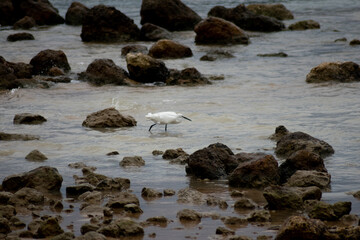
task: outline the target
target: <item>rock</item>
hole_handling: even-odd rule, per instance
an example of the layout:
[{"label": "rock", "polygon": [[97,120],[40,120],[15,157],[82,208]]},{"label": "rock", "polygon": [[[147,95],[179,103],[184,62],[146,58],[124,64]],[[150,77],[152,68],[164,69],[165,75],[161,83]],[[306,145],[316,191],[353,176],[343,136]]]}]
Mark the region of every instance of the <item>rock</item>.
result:
[{"label": "rock", "polygon": [[61,69],[65,72],[67,72],[71,69],[66,56],[64,52],[60,50],[56,51],[56,50],[47,49],[40,52],[34,57],[31,59],[30,63],[33,67],[33,74],[36,75],[48,75],[51,68],[55,66]]},{"label": "rock", "polygon": [[360,40],[358,39],[354,39],[350,41],[349,45],[353,45],[352,46],[356,45],[360,45]]},{"label": "rock", "polygon": [[125,56],[129,53],[134,53],[132,54],[138,53],[147,54],[148,50],[146,46],[137,44],[131,44],[133,45],[128,45],[122,48],[121,51],[121,56]]},{"label": "rock", "polygon": [[359,198],[360,200],[360,190],[358,191],[357,191],[351,194],[356,198]]},{"label": "rock", "polygon": [[211,16],[225,19],[226,20],[232,22],[242,29],[247,30],[254,31],[267,32],[282,31],[285,27],[283,23],[277,19],[261,15],[258,15],[247,9],[244,4],[240,4],[234,8],[226,8],[222,6],[215,6],[208,12],[208,16]]},{"label": "rock", "polygon": [[194,210],[188,209],[182,209],[184,210],[180,210],[177,214],[177,219],[178,217],[180,221],[189,221],[200,222],[202,217],[201,214]]},{"label": "rock", "polygon": [[283,52],[280,52],[278,53],[261,54],[257,54],[257,56],[264,57],[285,57],[289,56],[287,54]]},{"label": "rock", "polygon": [[302,239],[312,240],[325,239],[330,239],[327,237],[329,233],[325,224],[319,220],[311,219],[306,218],[302,216],[291,216],[284,222],[279,230],[275,239],[280,240],[297,239],[300,235]]},{"label": "rock", "polygon": [[12,134],[1,132],[0,133],[0,141],[20,141],[18,140],[24,141],[35,140],[39,140],[40,138],[39,136],[23,134]]},{"label": "rock", "polygon": [[226,209],[228,206],[227,202],[219,197],[210,195],[206,198],[206,202],[208,206],[219,206],[220,209]]},{"label": "rock", "polygon": [[25,187],[14,193],[14,194],[9,200],[9,204],[13,205],[17,207],[27,207],[30,205],[35,205],[39,206],[44,204],[44,195],[40,192],[32,188]]},{"label": "rock", "polygon": [[346,226],[357,226],[359,224],[359,220],[360,220],[359,216],[358,216],[354,214],[345,214],[347,215],[343,215],[339,220],[341,223],[342,224]]},{"label": "rock", "polygon": [[205,55],[200,58],[201,61],[214,61],[218,59],[223,59],[234,58],[235,56],[231,53],[228,51],[223,50],[219,49],[214,49],[216,50],[212,50]]},{"label": "rock", "polygon": [[77,237],[76,240],[106,240],[106,237],[104,235],[97,232],[91,231],[92,232],[88,232],[82,236]]},{"label": "rock", "polygon": [[277,156],[286,158],[291,156],[294,153],[300,150],[306,150],[312,153],[320,154],[320,157],[325,157],[334,154],[334,149],[326,142],[313,137],[308,134],[301,132],[295,132],[286,135],[279,140],[276,145],[275,152]]},{"label": "rock", "polygon": [[26,16],[14,23],[13,28],[16,29],[28,29],[32,28],[36,26],[36,22],[35,21],[32,17]]},{"label": "rock", "polygon": [[87,116],[87,118],[83,121],[82,126],[86,127],[95,128],[105,128],[109,127],[111,128],[136,126],[137,123],[135,119],[131,116],[125,116],[119,113],[119,111],[114,108],[108,108],[100,111],[96,112],[95,112]]},{"label": "rock", "polygon": [[71,197],[74,196],[78,196],[86,192],[90,191],[94,191],[95,189],[96,188],[92,185],[87,183],[82,183],[84,184],[81,184],[73,186],[67,186],[66,189],[66,195]]},{"label": "rock", "polygon": [[69,25],[82,25],[84,16],[88,13],[89,9],[86,6],[79,2],[72,2],[66,13],[65,18],[65,23]]},{"label": "rock", "polygon": [[8,203],[12,205],[0,205],[0,218],[4,218],[9,220],[14,217],[17,213],[15,207],[13,205],[15,205],[16,201],[14,196],[11,197],[12,201]]},{"label": "rock", "polygon": [[257,207],[257,204],[255,202],[248,198],[242,197],[238,199],[237,199],[234,204],[234,209],[238,210],[247,209],[253,209]]},{"label": "rock", "polygon": [[159,155],[163,155],[164,152],[160,150],[153,150],[152,153],[152,155],[156,156]]},{"label": "rock", "polygon": [[332,81],[339,82],[347,82],[360,81],[360,70],[359,65],[353,62],[324,62],[319,65],[311,69],[311,71],[307,74],[306,79],[306,83],[319,83]]},{"label": "rock", "polygon": [[251,222],[270,222],[271,220],[271,215],[269,211],[267,210],[258,210],[249,214],[249,216],[247,218],[248,221]]},{"label": "rock", "polygon": [[113,151],[106,154],[108,156],[112,156],[119,155],[119,152],[117,151]]},{"label": "rock", "polygon": [[308,171],[310,170],[297,170],[288,180],[286,183],[287,186],[301,187],[316,186],[320,188],[321,189],[325,189],[329,187],[331,178],[331,175],[325,172],[319,172],[314,170]]},{"label": "rock", "polygon": [[238,187],[253,188],[262,188],[268,186],[272,184],[277,184],[280,178],[278,172],[278,164],[275,158],[271,155],[266,155],[266,156],[254,161],[247,162],[239,164],[239,165],[228,177],[230,186]]},{"label": "rock", "polygon": [[344,37],[342,38],[340,38],[333,41],[335,42],[346,42],[347,40],[348,39]]},{"label": "rock", "polygon": [[196,190],[195,190],[188,188],[183,188],[185,189],[180,189],[178,192],[178,198],[177,202],[183,204],[194,204],[201,205],[206,203],[206,195]]},{"label": "rock", "polygon": [[142,83],[165,82],[169,75],[169,70],[165,65],[163,61],[155,59],[147,55],[141,53],[133,54],[128,53],[126,56],[127,68],[129,72],[131,79]]},{"label": "rock", "polygon": [[156,0],[143,0],[142,3],[140,12],[141,18],[141,24],[150,23],[157,25],[171,31],[175,31],[192,30],[197,23],[201,21],[201,17],[191,9],[179,0],[164,0],[160,2]]},{"label": "rock", "polygon": [[147,219],[146,222],[152,225],[163,227],[166,227],[168,223],[169,222],[170,222],[166,217],[162,216],[155,216],[157,217],[152,217]]},{"label": "rock", "polygon": [[24,113],[20,114],[16,114],[14,117],[13,122],[15,124],[40,124],[47,121],[44,117],[38,114]]},{"label": "rock", "polygon": [[140,35],[140,31],[134,21],[121,12],[115,8],[102,5],[97,5],[89,10],[83,19],[82,29],[81,36],[82,41],[87,42],[120,42],[135,41],[139,40]]},{"label": "rock", "polygon": [[36,149],[32,151],[24,158],[30,161],[37,161],[41,162],[47,160],[48,158],[42,153],[38,150],[36,150]]},{"label": "rock", "polygon": [[235,235],[235,231],[233,231],[223,227],[219,227],[217,228],[215,233],[218,235],[228,236],[231,235]]},{"label": "rock", "polygon": [[[350,227],[338,227],[334,230],[334,234],[339,237],[335,240],[339,239],[356,240],[360,238],[360,226],[352,226]],[[333,230],[332,228],[331,230]]]},{"label": "rock", "polygon": [[61,234],[64,232],[60,226],[57,219],[55,217],[51,217],[42,222],[38,229],[36,233],[36,236],[39,238],[44,238]]},{"label": "rock", "polygon": [[[176,191],[172,189],[164,189],[163,191],[163,195],[166,196],[172,196],[176,194]],[[1,195],[0,194],[0,198],[1,200]],[[1,201],[0,202],[1,204]]]},{"label": "rock", "polygon": [[58,235],[50,239],[53,240],[70,240],[75,239],[75,237],[74,233],[70,232],[65,232],[63,233]]},{"label": "rock", "polygon": [[200,22],[195,26],[194,30],[196,34],[195,40],[196,44],[219,44],[223,45],[230,44],[249,44],[249,38],[247,34],[241,29],[237,26],[231,22],[221,18],[215,17],[208,17]]},{"label": "rock", "polygon": [[163,39],[171,39],[171,33],[167,30],[166,29],[159,26],[155,25],[151,23],[146,23],[144,24],[143,24],[140,30],[140,36],[141,40],[146,41],[157,41]]},{"label": "rock", "polygon": [[29,64],[21,63],[17,63],[7,62],[4,58],[0,56],[0,89],[10,89],[17,88],[25,86],[24,85],[23,81],[26,81],[25,80],[21,81],[20,78],[31,78],[32,76],[32,66]]},{"label": "rock", "polygon": [[145,164],[145,162],[141,156],[136,156],[132,157],[124,157],[122,160],[119,164],[119,165],[123,167],[136,166],[138,167],[146,165]]},{"label": "rock", "polygon": [[178,85],[193,86],[198,85],[211,84],[211,82],[205,77],[195,68],[186,68],[182,70],[181,71],[173,69],[170,70],[170,75],[166,82],[167,85]]},{"label": "rock", "polygon": [[110,198],[106,206],[113,209],[119,208],[123,208],[125,205],[130,204],[134,204],[139,205],[139,201],[135,194],[130,193],[126,192],[120,192],[116,197]]},{"label": "rock", "polygon": [[279,20],[283,20],[294,19],[294,17],[292,13],[282,4],[250,4],[246,6],[247,9],[258,15],[262,15],[275,18]]},{"label": "rock", "polygon": [[35,39],[33,35],[29,33],[23,32],[22,33],[18,33],[12,34],[7,37],[7,41],[11,42],[27,40],[33,40]]},{"label": "rock", "polygon": [[226,224],[224,225],[230,226],[232,228],[238,228],[242,226],[247,225],[248,223],[247,219],[243,218],[236,217],[232,216],[227,216],[220,219]]},{"label": "rock", "polygon": [[332,221],[340,219],[343,216],[350,213],[351,209],[351,202],[338,202],[332,205],[332,204],[327,203],[320,201],[314,201],[316,202],[311,202],[311,205],[307,205],[307,209],[309,217],[316,219],[324,220],[328,221]]},{"label": "rock", "polygon": [[[53,76],[54,77],[59,76],[63,76],[65,74],[62,69],[61,69],[57,67],[54,67],[50,68],[48,72],[49,76]],[[65,78],[65,82],[69,82],[71,81],[67,81]],[[61,79],[60,81],[62,81]],[[57,79],[56,80],[57,82]]]},{"label": "rock", "polygon": [[162,154],[162,158],[165,159],[169,160],[179,158],[177,157],[184,156],[188,156],[188,154],[181,148],[177,148],[179,149],[168,149]]},{"label": "rock", "polygon": [[281,125],[277,127],[276,126],[275,133],[270,136],[269,139],[273,140],[271,141],[276,141],[276,142],[280,140],[283,137],[289,134],[290,133],[286,128],[285,126]]},{"label": "rock", "polygon": [[149,55],[152,57],[157,58],[162,58],[171,59],[184,58],[193,56],[192,52],[190,48],[177,42],[170,40],[166,39],[162,39],[153,44],[149,51]]},{"label": "rock", "polygon": [[59,191],[63,180],[61,175],[58,172],[56,168],[46,166],[42,166],[25,173],[11,175],[6,177],[5,178],[2,183],[2,186],[5,191],[16,191],[24,187],[34,188],[41,191]]},{"label": "rock", "polygon": [[90,204],[100,204],[102,199],[102,193],[98,191],[89,191],[85,192],[78,197],[79,200],[86,202]]},{"label": "rock", "polygon": [[50,25],[63,24],[65,20],[64,19],[64,18],[60,16],[57,9],[53,7],[53,5],[47,0],[38,1],[28,0],[22,0],[20,1],[13,1],[14,8],[18,14],[19,18],[26,16],[32,17],[35,21],[37,25]]},{"label": "rock", "polygon": [[234,190],[232,192],[231,190],[230,196],[232,197],[236,197],[234,198],[239,197],[244,197],[245,194],[244,191]]},{"label": "rock", "polygon": [[80,231],[82,235],[85,235],[86,233],[94,231],[94,232],[98,230],[100,227],[100,226],[96,224],[86,223],[85,224],[81,226]]},{"label": "rock", "polygon": [[15,15],[16,15],[14,7],[12,3],[12,0],[3,0],[1,1],[0,2],[0,24],[1,26],[12,25],[17,20]]},{"label": "rock", "polygon": [[268,203],[268,209],[302,209],[304,200],[312,199],[319,200],[322,194],[321,190],[317,187],[310,187],[302,188],[290,187],[272,186],[264,189],[263,194]]},{"label": "rock", "polygon": [[0,234],[7,234],[11,232],[10,225],[9,221],[6,218],[0,217]]},{"label": "rock", "polygon": [[127,204],[124,206],[124,210],[127,212],[129,212],[135,214],[139,214],[143,213],[142,209],[138,206],[140,205],[134,204]]},{"label": "rock", "polygon": [[7,205],[9,200],[13,195],[13,193],[2,191],[0,191],[0,205]]},{"label": "rock", "polygon": [[100,233],[107,237],[111,237],[116,238],[122,237],[143,236],[144,232],[143,228],[139,224],[132,220],[128,218],[123,218],[112,222],[111,223],[100,228],[98,231]]},{"label": "rock", "polygon": [[320,28],[320,24],[317,22],[313,20],[303,20],[305,21],[300,21],[292,24],[287,28],[290,30],[301,30],[314,29],[318,29]]},{"label": "rock", "polygon": [[122,68],[118,66],[110,59],[96,59],[87,67],[86,71],[79,74],[79,80],[87,81],[93,84],[101,86],[101,85],[108,84],[123,85],[127,85],[127,79],[129,78],[129,74]]},{"label": "rock", "polygon": [[268,154],[261,152],[251,153],[241,152],[236,154],[235,153],[235,157],[238,163],[243,163],[255,161],[259,160],[267,156]]},{"label": "rock", "polygon": [[158,198],[163,196],[162,192],[160,192],[154,189],[150,188],[146,188],[144,187],[141,192],[141,196],[144,198],[149,199],[154,198]]}]

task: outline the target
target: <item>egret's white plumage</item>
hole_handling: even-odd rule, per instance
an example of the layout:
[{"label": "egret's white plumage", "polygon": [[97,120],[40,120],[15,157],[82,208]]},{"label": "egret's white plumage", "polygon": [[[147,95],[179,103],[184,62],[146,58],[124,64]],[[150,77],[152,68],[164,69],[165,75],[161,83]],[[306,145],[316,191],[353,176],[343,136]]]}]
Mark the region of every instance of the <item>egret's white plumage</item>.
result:
[{"label": "egret's white plumage", "polygon": [[145,117],[149,120],[150,120],[154,122],[154,124],[150,126],[149,131],[150,131],[152,127],[158,124],[163,125],[165,125],[165,131],[167,131],[167,124],[177,124],[179,123],[184,119],[191,121],[192,120],[188,118],[179,113],[171,112],[159,112],[157,113],[148,113]]}]

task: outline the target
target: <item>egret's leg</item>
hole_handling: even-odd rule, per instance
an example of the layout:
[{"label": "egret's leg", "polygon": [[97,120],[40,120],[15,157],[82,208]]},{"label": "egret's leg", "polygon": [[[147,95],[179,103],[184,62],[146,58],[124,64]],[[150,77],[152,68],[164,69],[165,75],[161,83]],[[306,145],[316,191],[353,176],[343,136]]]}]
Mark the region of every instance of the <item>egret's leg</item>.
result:
[{"label": "egret's leg", "polygon": [[165,131],[167,131],[167,124],[165,124]]},{"label": "egret's leg", "polygon": [[152,127],[156,125],[156,123],[152,125],[151,125],[148,131],[150,131]]}]

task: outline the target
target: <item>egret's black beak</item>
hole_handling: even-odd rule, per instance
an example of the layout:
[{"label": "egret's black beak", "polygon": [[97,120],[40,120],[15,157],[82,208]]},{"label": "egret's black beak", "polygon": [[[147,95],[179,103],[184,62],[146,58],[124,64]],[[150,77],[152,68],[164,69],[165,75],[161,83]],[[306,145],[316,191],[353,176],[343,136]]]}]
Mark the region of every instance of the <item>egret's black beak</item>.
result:
[{"label": "egret's black beak", "polygon": [[192,120],[184,116],[180,116],[183,118],[189,121],[193,121]]}]

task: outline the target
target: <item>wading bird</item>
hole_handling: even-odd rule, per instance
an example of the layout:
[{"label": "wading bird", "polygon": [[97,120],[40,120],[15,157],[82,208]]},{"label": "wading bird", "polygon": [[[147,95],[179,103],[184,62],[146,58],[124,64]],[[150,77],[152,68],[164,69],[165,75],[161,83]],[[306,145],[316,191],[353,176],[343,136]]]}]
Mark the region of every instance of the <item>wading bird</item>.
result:
[{"label": "wading bird", "polygon": [[165,131],[167,131],[167,124],[177,124],[181,122],[183,118],[189,121],[191,121],[192,120],[188,118],[179,113],[171,112],[159,112],[157,113],[148,113],[145,117],[149,120],[150,120],[154,122],[154,124],[150,126],[149,131],[150,131],[152,127],[158,124],[163,125],[165,125]]}]

